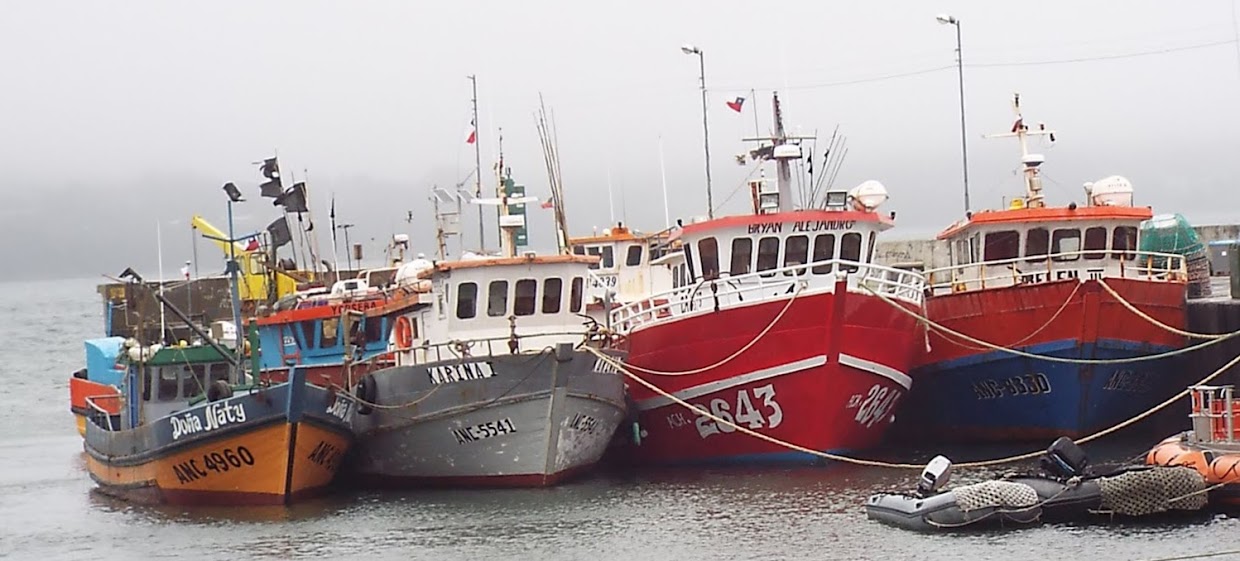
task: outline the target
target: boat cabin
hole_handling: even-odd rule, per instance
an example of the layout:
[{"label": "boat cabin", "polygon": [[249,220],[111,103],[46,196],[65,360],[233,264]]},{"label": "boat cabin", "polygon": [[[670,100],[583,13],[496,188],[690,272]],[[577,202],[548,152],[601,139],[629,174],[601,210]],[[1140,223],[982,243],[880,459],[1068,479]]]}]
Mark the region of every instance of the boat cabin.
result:
[{"label": "boat cabin", "polygon": [[[256,319],[260,349],[260,368],[264,373],[283,372],[293,365],[310,366],[330,366],[343,364],[351,349],[356,352],[351,357],[354,361],[366,359],[385,352],[391,323],[383,318],[360,322],[360,312],[381,306],[389,300],[386,295],[370,294],[360,298],[323,298],[305,302],[294,309],[276,312]],[[309,377],[310,382],[318,384],[325,381]]]},{"label": "boat cabin", "polygon": [[[139,426],[150,420],[169,415],[205,398],[213,385],[221,381],[230,387],[236,384],[235,369],[227,357],[214,347],[208,345],[163,347],[155,345],[146,347],[130,346],[124,348],[120,361],[126,365],[126,374],[121,384],[122,393],[112,396],[97,396],[87,400],[93,410],[91,418],[98,426],[112,430],[128,430]],[[101,403],[100,399],[124,401],[119,418],[120,426],[114,426],[115,419],[104,414],[109,404]]]},{"label": "boat cabin", "polygon": [[[503,354],[542,349],[560,342],[580,343],[589,331],[589,321],[582,316],[586,301],[586,283],[592,266],[599,261],[595,256],[564,255],[540,256],[528,255],[517,257],[501,257],[439,263],[421,277],[430,281],[431,290],[406,303],[397,313],[387,315],[395,317],[388,344],[398,364],[416,364],[456,358],[464,354]],[[376,309],[369,317],[387,312]]]},{"label": "boat cabin", "polygon": [[676,250],[670,247],[667,232],[648,235],[633,232],[621,223],[611,228],[604,229],[601,235],[572,238],[569,241],[573,254],[598,257],[597,263],[591,266],[593,273],[588,280],[587,303],[601,305],[607,298],[607,290],[612,292],[611,301],[619,303],[629,302],[671,288],[671,280],[666,267],[651,266],[655,261]]}]

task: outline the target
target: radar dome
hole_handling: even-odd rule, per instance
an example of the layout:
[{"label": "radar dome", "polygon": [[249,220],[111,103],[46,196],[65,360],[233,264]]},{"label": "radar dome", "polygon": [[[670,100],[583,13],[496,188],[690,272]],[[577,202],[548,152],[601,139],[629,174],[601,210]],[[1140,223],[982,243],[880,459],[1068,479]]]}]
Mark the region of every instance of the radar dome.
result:
[{"label": "radar dome", "polygon": [[1110,176],[1091,183],[1086,183],[1084,187],[1090,206],[1111,206],[1128,207],[1132,206],[1134,189],[1132,185],[1126,178],[1119,176]]},{"label": "radar dome", "polygon": [[880,181],[872,180],[867,180],[849,191],[853,206],[857,211],[872,212],[888,200],[888,194],[886,189]]}]

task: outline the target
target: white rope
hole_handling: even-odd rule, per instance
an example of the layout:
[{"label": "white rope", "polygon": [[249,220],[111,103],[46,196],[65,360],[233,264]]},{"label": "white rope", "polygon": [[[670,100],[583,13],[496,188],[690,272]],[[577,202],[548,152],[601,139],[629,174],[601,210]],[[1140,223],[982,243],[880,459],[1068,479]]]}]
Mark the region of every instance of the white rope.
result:
[{"label": "white rope", "polygon": [[1131,357],[1111,359],[1076,359],[1031,353],[994,344],[948,328],[931,320],[927,317],[906,309],[879,292],[873,290],[863,284],[861,286],[903,313],[911,316],[935,331],[953,336],[982,346],[989,349],[1019,356],[1052,362],[1075,364],[1124,364],[1155,360],[1192,352],[1235,337],[1240,335],[1239,331],[1197,345],[1184,347],[1161,353]]},{"label": "white rope", "polygon": [[[922,464],[899,463],[854,458],[815,450],[757,432],[715,415],[706,410],[698,409],[682,399],[662,389],[634,374],[622,363],[592,347],[583,347],[606,363],[615,367],[629,378],[653,392],[694,413],[708,418],[716,422],[730,427],[742,433],[778,446],[825,459],[863,466],[919,470],[925,468]],[[1078,444],[1084,444],[1123,429],[1161,410],[1187,396],[1191,390],[1185,389],[1154,407],[1130,419],[1075,441]],[[1044,449],[1032,452],[990,460],[953,464],[958,468],[987,467],[1036,458],[1044,454]],[[1192,385],[1205,385],[1240,362],[1240,354],[1209,375]]]},{"label": "white rope", "polygon": [[1104,289],[1122,305],[1134,314],[1150,323],[1167,331],[1190,338],[1207,339],[1223,339],[1236,333],[1213,334],[1196,333],[1178,329],[1172,326],[1163,323],[1137,308],[1127,301],[1116,291],[1103,280],[1099,279],[1099,283]]},{"label": "white rope", "polygon": [[757,334],[753,339],[729,356],[711,365],[690,370],[677,372],[655,370],[632,365],[628,366],[634,370],[644,373],[657,376],[680,376],[697,374],[718,368],[738,357],[758,343],[783,317],[805,287],[804,283],[798,282],[797,289],[791,296],[783,308],[766,327]]},{"label": "white rope", "polygon": [[[1029,340],[1041,332],[1058,318],[1071,302],[1083,284],[1078,281],[1071,292],[1058,309],[1045,323],[1024,337],[1006,346],[1009,347],[1014,347]],[[948,341],[958,346],[974,350],[987,350],[987,347],[971,345],[961,342],[945,338]]]}]

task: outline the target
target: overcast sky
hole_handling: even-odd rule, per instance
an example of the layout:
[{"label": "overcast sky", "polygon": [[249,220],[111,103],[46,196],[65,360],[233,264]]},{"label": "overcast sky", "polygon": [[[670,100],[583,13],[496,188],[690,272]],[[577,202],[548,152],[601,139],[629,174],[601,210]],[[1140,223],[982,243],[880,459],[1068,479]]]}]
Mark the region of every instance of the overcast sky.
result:
[{"label": "overcast sky", "polygon": [[[534,116],[541,95],[555,115],[571,229],[576,235],[607,226],[611,214],[644,231],[664,227],[658,140],[662,137],[672,218],[706,214],[698,59],[679,52],[691,41],[704,51],[715,202],[723,213],[746,211],[745,168],[731,158],[749,147],[740,138],[770,126],[770,91],[779,89],[790,129],[826,137],[837,125],[849,147],[835,186],[846,189],[870,178],[885,183],[898,224],[888,239],[930,236],[963,213],[954,28],[934,21],[940,11],[960,18],[963,33],[972,207],[993,208],[1021,190],[1016,141],[980,137],[1011,127],[1010,94],[1020,91],[1026,119],[1059,130],[1057,145],[1042,148],[1048,200],[1057,204],[1083,200],[1081,183],[1119,173],[1134,182],[1137,201],[1201,224],[1239,222],[1240,60],[1232,1],[1044,1],[1035,3],[902,0],[863,2],[580,2],[527,0],[522,2],[97,2],[13,1],[0,4],[0,176],[3,277],[89,276],[138,264],[154,274],[157,223],[163,235],[166,272],[193,256],[187,222],[194,212],[225,226],[224,181],[236,182],[250,200],[236,207],[238,229],[259,229],[277,216],[268,199],[259,199],[256,162],[278,151],[287,179],[307,179],[328,260],[327,206],[334,193],[340,222],[356,223],[349,236],[375,258],[392,232],[409,232],[418,251],[433,252],[429,187],[456,185],[472,171],[469,73],[478,75],[483,178],[491,189],[500,127],[506,163],[531,194],[545,198],[549,191]],[[550,211],[530,210],[533,244],[542,249],[552,243]],[[222,269],[220,256],[204,242],[197,247],[203,274]],[[476,245],[476,218],[468,217],[466,246]],[[739,115],[724,105],[739,95],[747,98]]]}]

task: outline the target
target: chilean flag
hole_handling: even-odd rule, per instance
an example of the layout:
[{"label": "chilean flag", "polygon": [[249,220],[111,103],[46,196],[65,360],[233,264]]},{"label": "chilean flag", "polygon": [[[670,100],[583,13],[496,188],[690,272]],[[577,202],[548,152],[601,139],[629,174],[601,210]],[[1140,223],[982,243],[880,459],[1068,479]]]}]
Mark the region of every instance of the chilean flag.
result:
[{"label": "chilean flag", "polygon": [[468,137],[466,141],[467,144],[472,144],[476,142],[476,129],[472,130]]},{"label": "chilean flag", "polygon": [[745,98],[741,97],[737,97],[734,101],[730,101],[726,102],[727,106],[734,111],[740,113],[742,110],[742,106]]}]

